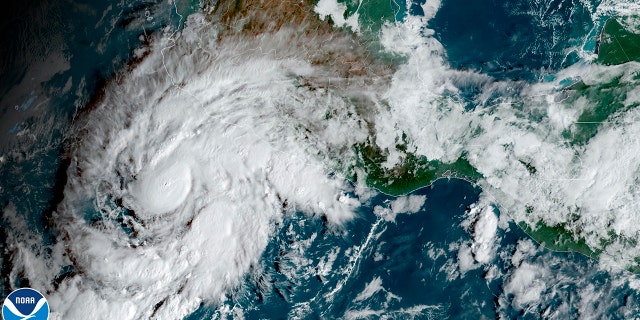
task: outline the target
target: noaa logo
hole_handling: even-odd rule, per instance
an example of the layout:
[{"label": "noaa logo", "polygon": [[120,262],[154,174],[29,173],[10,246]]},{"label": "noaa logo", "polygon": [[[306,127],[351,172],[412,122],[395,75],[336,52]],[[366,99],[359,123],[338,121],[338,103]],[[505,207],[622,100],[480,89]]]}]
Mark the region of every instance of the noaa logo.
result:
[{"label": "noaa logo", "polygon": [[4,320],[47,320],[49,317],[49,306],[47,300],[42,294],[35,290],[30,288],[22,288],[14,291],[5,299],[2,310],[2,313]]}]

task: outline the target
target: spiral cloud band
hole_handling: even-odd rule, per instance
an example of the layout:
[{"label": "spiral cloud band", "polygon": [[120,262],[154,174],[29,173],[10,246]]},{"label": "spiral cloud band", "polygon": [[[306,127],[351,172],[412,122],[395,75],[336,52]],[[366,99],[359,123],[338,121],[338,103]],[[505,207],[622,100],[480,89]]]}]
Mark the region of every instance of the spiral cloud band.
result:
[{"label": "spiral cloud band", "polygon": [[[346,194],[349,190],[342,177],[332,175],[320,156],[306,150],[301,124],[325,113],[329,94],[296,85],[296,79],[314,76],[315,68],[301,59],[279,56],[275,49],[285,47],[279,42],[288,38],[286,30],[253,42],[204,43],[202,37],[213,38],[215,29],[205,23],[202,16],[193,15],[179,40],[158,40],[147,57],[122,79],[107,86],[101,98],[86,117],[77,123],[77,143],[72,154],[65,197],[56,219],[67,240],[64,254],[82,276],[64,282],[67,287],[52,299],[66,301],[67,309],[55,309],[67,319],[77,315],[120,313],[119,303],[128,306],[127,320],[153,316],[164,319],[184,317],[203,301],[219,301],[259,257],[268,242],[270,233],[283,212],[300,211],[325,217],[329,222],[338,223],[350,218],[360,201]],[[366,136],[365,128],[354,121],[350,127],[316,129],[315,135],[335,135],[336,139]]]}]

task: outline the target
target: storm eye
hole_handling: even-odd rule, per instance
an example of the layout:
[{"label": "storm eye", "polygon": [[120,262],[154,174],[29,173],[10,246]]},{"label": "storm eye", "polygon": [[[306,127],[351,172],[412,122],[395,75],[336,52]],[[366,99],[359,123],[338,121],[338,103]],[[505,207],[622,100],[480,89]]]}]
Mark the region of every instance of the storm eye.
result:
[{"label": "storm eye", "polygon": [[170,212],[177,209],[185,200],[191,189],[192,180],[191,171],[189,167],[182,162],[167,162],[148,168],[141,173],[136,181],[132,183],[130,191],[136,205],[140,207],[143,215],[159,215]]}]

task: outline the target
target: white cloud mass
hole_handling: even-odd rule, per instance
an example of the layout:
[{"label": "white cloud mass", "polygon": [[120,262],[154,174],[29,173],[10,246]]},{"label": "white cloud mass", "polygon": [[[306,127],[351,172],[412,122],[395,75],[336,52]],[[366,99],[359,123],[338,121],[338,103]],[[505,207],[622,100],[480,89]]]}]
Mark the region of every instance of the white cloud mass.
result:
[{"label": "white cloud mass", "polygon": [[[128,74],[106,86],[103,97],[77,125],[78,140],[74,147],[65,195],[56,218],[64,237],[65,249],[57,252],[60,264],[71,263],[82,273],[64,281],[50,299],[56,316],[66,319],[107,318],[134,319],[145,318],[178,319],[194,311],[202,301],[220,301],[226,291],[236,285],[252,264],[256,263],[270,238],[274,224],[285,211],[300,211],[313,215],[323,215],[334,225],[350,219],[360,201],[345,194],[350,190],[342,176],[333,175],[321,157],[309,152],[310,143],[304,141],[299,126],[325,114],[329,95],[296,85],[296,78],[313,76],[315,67],[289,53],[268,48],[285,48],[293,30],[286,30],[252,41],[203,42],[207,37],[214,40],[215,30],[194,14],[175,44],[162,39],[154,44],[149,55]],[[339,138],[321,144],[343,144],[367,135],[359,124],[345,119],[339,127],[327,126],[333,135],[326,134],[323,128],[314,128],[316,136]]]}]

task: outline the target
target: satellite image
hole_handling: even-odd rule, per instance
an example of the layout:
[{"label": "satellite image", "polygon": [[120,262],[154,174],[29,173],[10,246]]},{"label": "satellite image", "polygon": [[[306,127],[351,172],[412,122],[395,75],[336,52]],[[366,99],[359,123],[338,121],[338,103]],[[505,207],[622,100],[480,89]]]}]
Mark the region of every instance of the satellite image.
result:
[{"label": "satellite image", "polygon": [[4,319],[640,319],[640,2],[634,0],[198,0],[12,0],[3,5],[0,31],[0,264]]}]

